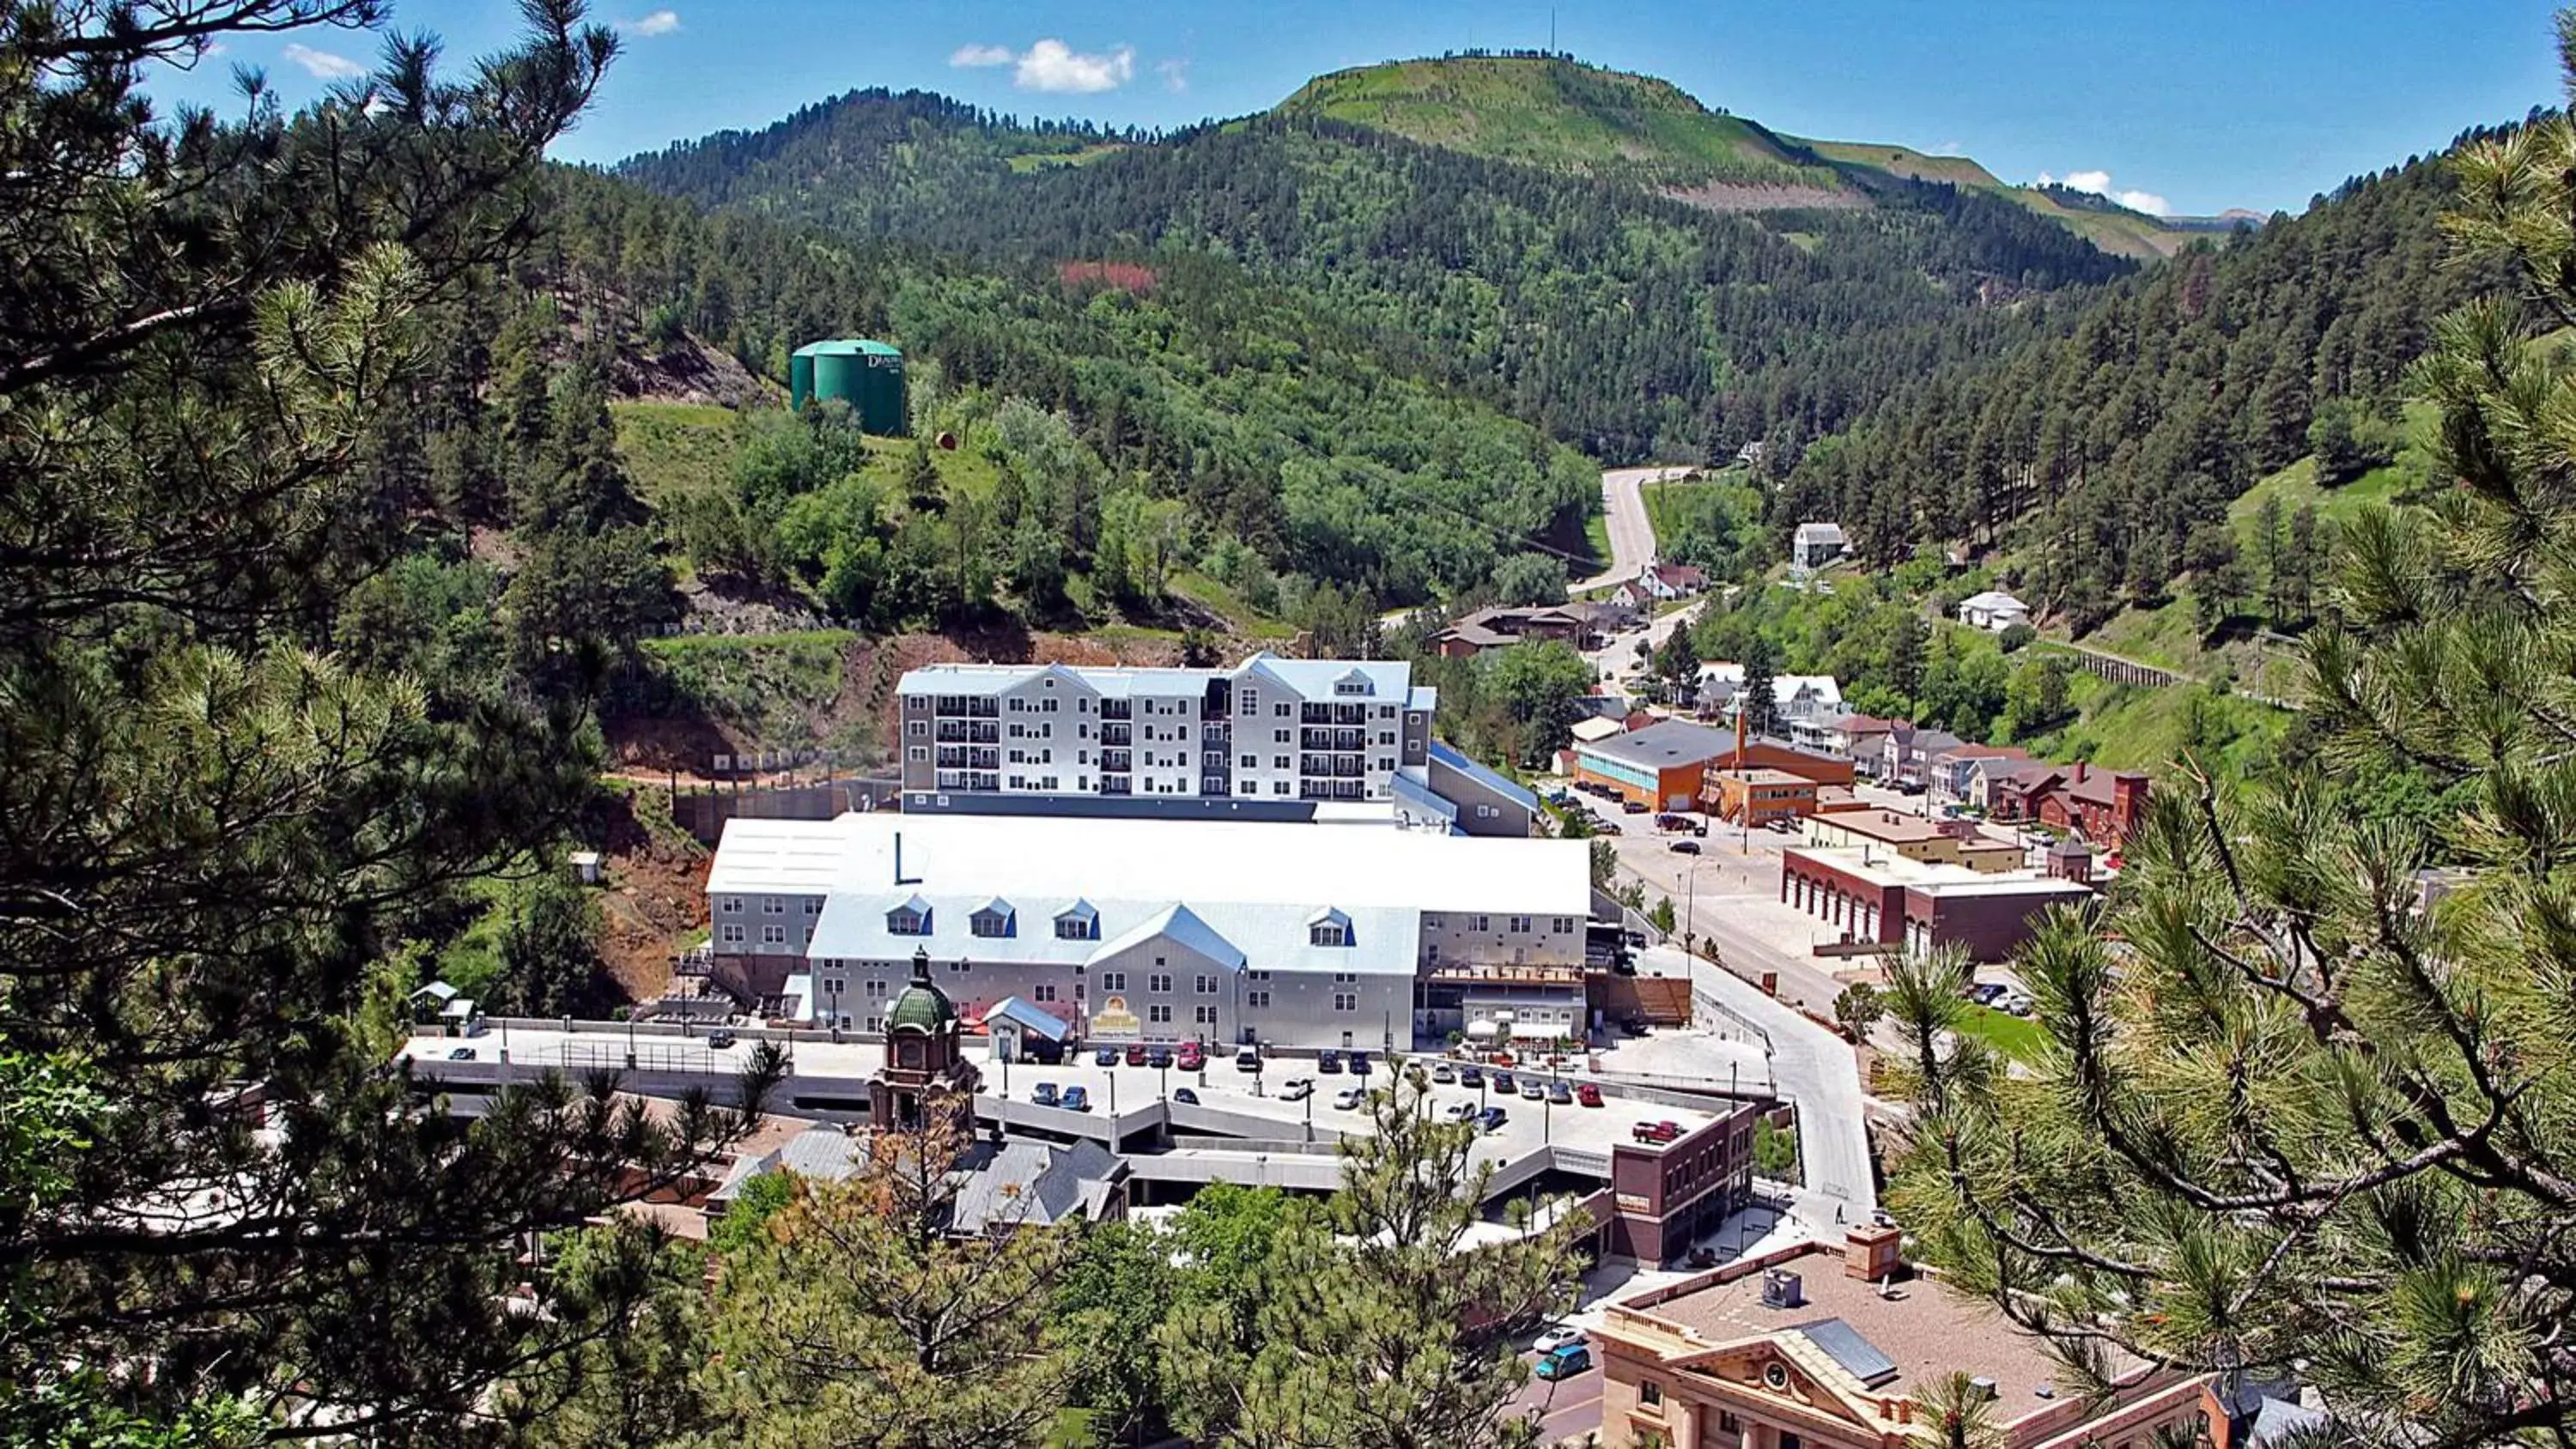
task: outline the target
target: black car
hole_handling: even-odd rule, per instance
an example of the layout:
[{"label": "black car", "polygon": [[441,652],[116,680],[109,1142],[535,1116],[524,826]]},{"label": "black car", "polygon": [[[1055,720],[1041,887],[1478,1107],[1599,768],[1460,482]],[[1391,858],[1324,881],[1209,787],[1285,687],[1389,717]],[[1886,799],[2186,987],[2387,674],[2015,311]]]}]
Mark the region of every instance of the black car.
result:
[{"label": "black car", "polygon": [[1481,1087],[1484,1083],[1484,1075],[1481,1068],[1472,1064],[1460,1066],[1457,1074],[1459,1086],[1471,1088]]},{"label": "black car", "polygon": [[1173,1060],[1173,1051],[1168,1046],[1156,1046],[1149,1049],[1146,1064],[1152,1068],[1161,1069],[1170,1067]]},{"label": "black car", "polygon": [[1193,1089],[1185,1087],[1172,1092],[1172,1101],[1179,1104],[1196,1106],[1200,1104],[1199,1098]]},{"label": "black car", "polygon": [[1695,855],[1701,854],[1701,847],[1695,839],[1685,839],[1673,840],[1668,847],[1671,852],[1684,854]]},{"label": "black car", "polygon": [[476,1059],[477,1055],[476,1048],[469,1046],[462,1046],[453,1049],[447,1053],[447,1059],[451,1061],[471,1061]]},{"label": "black car", "polygon": [[735,1045],[737,1039],[734,1031],[722,1029],[709,1033],[708,1044],[711,1049],[720,1050],[729,1049]]},{"label": "black car", "polygon": [[1332,1049],[1325,1049],[1319,1053],[1317,1063],[1318,1072],[1325,1074],[1339,1074],[1344,1069],[1340,1051]]},{"label": "black car", "polygon": [[1371,1060],[1365,1052],[1353,1051],[1349,1058],[1349,1070],[1355,1075],[1366,1076],[1372,1071]]},{"label": "black car", "polygon": [[1097,1049],[1094,1055],[1095,1065],[1102,1067],[1113,1067],[1119,1064],[1120,1052],[1116,1046],[1104,1046]]}]

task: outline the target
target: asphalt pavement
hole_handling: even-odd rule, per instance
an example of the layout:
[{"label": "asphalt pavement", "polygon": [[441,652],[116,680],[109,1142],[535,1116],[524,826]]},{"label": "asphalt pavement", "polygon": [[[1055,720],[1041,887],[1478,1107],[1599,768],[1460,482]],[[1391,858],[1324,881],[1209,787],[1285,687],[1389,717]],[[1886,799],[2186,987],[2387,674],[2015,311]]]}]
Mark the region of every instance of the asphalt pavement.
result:
[{"label": "asphalt pavement", "polygon": [[1602,473],[1602,487],[1612,555],[1607,571],[1571,585],[1577,591],[1607,586],[1636,576],[1655,558],[1656,542],[1640,489],[1644,483],[1684,477],[1693,470],[1687,466],[1610,469]]}]

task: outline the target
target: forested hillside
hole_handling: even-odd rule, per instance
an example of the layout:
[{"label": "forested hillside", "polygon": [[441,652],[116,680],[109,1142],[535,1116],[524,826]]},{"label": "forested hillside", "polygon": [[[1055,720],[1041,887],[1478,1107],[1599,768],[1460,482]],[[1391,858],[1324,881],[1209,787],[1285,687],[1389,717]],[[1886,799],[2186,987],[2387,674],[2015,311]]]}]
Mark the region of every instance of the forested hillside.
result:
[{"label": "forested hillside", "polygon": [[1722,216],[1632,186],[1467,155],[1301,112],[1202,128],[1070,166],[1014,167],[1027,141],[970,112],[917,97],[860,92],[803,112],[762,133],[730,133],[626,163],[620,175],[703,203],[807,220],[840,237],[901,240],[1026,273],[1072,258],[1122,258],[1157,264],[1216,254],[1346,323],[1390,363],[1503,406],[1607,462],[1731,449],[1782,424],[1809,435],[1826,431],[1937,358],[1944,325],[2032,291],[2112,279],[2131,267],[2008,201],[1947,186],[1888,181],[1874,210],[1816,209]]},{"label": "forested hillside", "polygon": [[1870,556],[1893,561],[1928,539],[2002,550],[2034,604],[2085,628],[2130,602],[2154,605],[2169,596],[2176,574],[2221,563],[2228,505],[2261,478],[2314,451],[2331,486],[2396,456],[2401,431],[2396,409],[2404,370],[2429,347],[2434,319],[2495,279],[2450,259],[2436,219],[2455,185],[2445,164],[2430,158],[2347,183],[2317,207],[2218,249],[2201,247],[2106,289],[2037,301],[1984,340],[1957,334],[1937,365],[1899,383],[1846,432],[1810,446],[1787,480],[1774,517],[1841,517]]}]

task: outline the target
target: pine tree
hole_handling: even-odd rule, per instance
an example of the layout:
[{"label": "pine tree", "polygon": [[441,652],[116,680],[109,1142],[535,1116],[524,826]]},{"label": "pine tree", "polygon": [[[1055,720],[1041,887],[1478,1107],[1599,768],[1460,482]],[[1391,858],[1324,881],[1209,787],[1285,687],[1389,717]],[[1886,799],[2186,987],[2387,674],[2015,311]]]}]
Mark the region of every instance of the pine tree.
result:
[{"label": "pine tree", "polygon": [[1756,631],[1748,640],[1741,659],[1742,679],[1737,697],[1747,737],[1769,733],[1776,708],[1776,658],[1774,648],[1767,637]]},{"label": "pine tree", "polygon": [[328,1432],[385,1444],[457,1442],[500,1378],[575,1350],[614,1311],[537,1286],[515,1303],[521,1246],[701,1163],[741,1122],[700,1099],[661,1123],[607,1094],[532,1074],[471,1124],[422,1107],[432,1068],[403,1062],[399,1004],[426,946],[473,904],[460,888],[554,842],[591,788],[577,702],[541,701],[493,674],[379,676],[326,652],[340,614],[410,541],[367,444],[420,395],[427,328],[522,253],[534,221],[536,161],[587,103],[616,46],[571,3],[531,4],[527,41],[458,82],[438,73],[429,37],[389,38],[381,74],[341,85],[291,120],[264,95],[238,121],[156,120],[143,86],[164,64],[202,62],[218,42],[309,24],[376,25],[370,0],[22,5],[0,29],[0,172],[16,202],[0,213],[0,468],[12,498],[0,529],[0,742],[12,764],[0,792],[0,1061],[33,1061],[103,1094],[43,1162],[0,1162],[0,1271],[10,1307],[0,1346],[0,1433],[47,1444],[109,1419],[146,1432],[225,1415],[251,1440]]},{"label": "pine tree", "polygon": [[[2104,923],[2053,919],[2017,963],[2054,1047],[2019,1081],[1957,1025],[1962,962],[1901,962],[1893,986],[1917,1107],[1896,1210],[1954,1281],[2063,1344],[2073,1385],[2098,1377],[2103,1344],[2219,1377],[2224,1402],[2242,1375],[2297,1371],[2318,1386],[2347,1441],[2428,1446],[2554,1442],[2576,1430],[2576,1365],[2562,1339],[2576,1312],[2576,999],[2569,968],[2576,905],[2576,775],[2562,709],[2576,648],[2576,456],[2559,419],[2576,405],[2576,366],[2532,339],[2576,316],[2576,129],[2556,113],[2463,151],[2455,232],[2474,261],[2507,260],[2543,309],[2534,317],[2500,294],[2449,316],[2412,384],[2440,416],[2433,452],[2447,487],[2426,510],[2365,509],[2341,533],[2328,620],[2310,640],[2307,720],[2326,767],[2237,792],[2181,776],[2162,782]],[[2358,809],[2371,782],[2394,775],[2433,782],[2459,809],[2400,813]],[[2464,868],[2453,890],[2427,906],[2419,872],[2439,861]]]}]

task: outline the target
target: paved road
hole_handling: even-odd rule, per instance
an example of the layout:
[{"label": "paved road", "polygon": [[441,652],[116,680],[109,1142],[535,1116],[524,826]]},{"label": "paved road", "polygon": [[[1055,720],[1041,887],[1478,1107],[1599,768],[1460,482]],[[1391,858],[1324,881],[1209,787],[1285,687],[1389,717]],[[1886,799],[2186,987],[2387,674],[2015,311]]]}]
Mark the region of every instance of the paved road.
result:
[{"label": "paved road", "polygon": [[1688,467],[1649,467],[1605,470],[1601,476],[1612,555],[1607,571],[1572,585],[1576,591],[1607,586],[1637,575],[1655,556],[1655,537],[1641,494],[1641,485],[1683,477],[1694,470]]},{"label": "paved road", "polygon": [[1641,968],[1676,975],[1687,971],[1695,986],[1768,1032],[1773,1050],[1772,1071],[1777,1091],[1797,1103],[1804,1182],[1794,1196],[1792,1212],[1822,1233],[1841,1222],[1866,1221],[1877,1205],[1864,1120],[1864,1096],[1853,1051],[1840,1037],[1712,962],[1684,957],[1676,947],[1653,947],[1642,953]]}]

